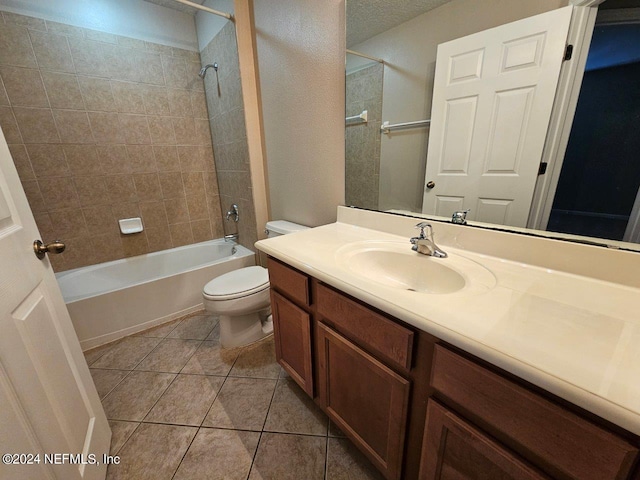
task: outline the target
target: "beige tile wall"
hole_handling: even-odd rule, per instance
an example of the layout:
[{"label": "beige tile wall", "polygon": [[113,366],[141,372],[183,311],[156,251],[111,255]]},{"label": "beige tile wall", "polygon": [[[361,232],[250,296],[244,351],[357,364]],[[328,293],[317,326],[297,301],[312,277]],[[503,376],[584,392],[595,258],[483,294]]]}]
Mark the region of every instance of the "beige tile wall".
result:
[{"label": "beige tile wall", "polygon": [[[221,237],[223,233],[220,203],[203,81],[197,75],[201,65],[198,53],[29,17],[2,12],[0,19],[0,122],[44,242],[62,239],[67,245],[67,252],[50,258],[55,270],[59,271]],[[145,228],[143,233],[124,236],[119,233],[117,219],[142,216]]]},{"label": "beige tile wall", "polygon": [[365,109],[368,113],[368,122],[364,124],[349,124],[345,128],[345,204],[371,209],[378,209],[379,203],[380,163],[380,151],[382,115],[383,83],[384,68],[382,64],[374,65],[346,75],[346,117],[358,115]]},{"label": "beige tile wall", "polygon": [[239,243],[253,250],[257,237],[257,231],[247,139],[235,27],[234,23],[228,22],[222,29],[201,52],[203,65],[217,63],[219,67],[217,75],[213,68],[208,69],[205,79],[205,87],[210,126],[212,134],[220,194],[221,207],[224,214],[232,204],[237,204],[240,212],[240,220],[237,224],[233,222],[225,222],[225,233],[239,233]]}]

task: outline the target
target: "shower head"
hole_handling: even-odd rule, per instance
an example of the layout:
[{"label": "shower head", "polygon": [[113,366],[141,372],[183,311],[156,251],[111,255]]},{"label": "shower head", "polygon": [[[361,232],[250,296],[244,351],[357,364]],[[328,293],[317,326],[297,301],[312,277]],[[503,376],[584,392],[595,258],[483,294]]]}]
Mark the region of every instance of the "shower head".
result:
[{"label": "shower head", "polygon": [[216,62],[213,64],[209,64],[203,67],[200,71],[198,75],[202,78],[204,79],[206,74],[207,69],[212,67],[217,73],[218,69],[218,63]]}]

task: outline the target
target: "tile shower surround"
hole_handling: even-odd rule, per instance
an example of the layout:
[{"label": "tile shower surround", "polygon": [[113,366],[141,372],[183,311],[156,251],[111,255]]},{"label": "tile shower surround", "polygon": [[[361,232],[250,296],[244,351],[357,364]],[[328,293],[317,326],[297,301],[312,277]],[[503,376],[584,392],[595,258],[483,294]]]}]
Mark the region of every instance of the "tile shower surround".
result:
[{"label": "tile shower surround", "polygon": [[108,467],[107,479],[189,479],[237,479],[382,480],[381,476],[314,403],[281,369],[275,360],[274,342],[272,337],[247,347],[227,350],[220,349],[218,320],[202,312],[185,317],[84,353],[112,430],[111,454],[120,456],[122,464]]},{"label": "tile shower surround", "polygon": [[[0,123],[44,242],[62,239],[67,245],[67,252],[50,258],[56,272],[64,270],[222,237],[223,227],[204,86],[197,74],[201,67],[199,53],[24,16],[3,12],[0,19]],[[119,234],[117,219],[142,216],[145,228],[143,233],[126,236]]]},{"label": "tile shower surround", "polygon": [[236,227],[240,235],[239,242],[253,251],[257,236],[254,204],[252,192],[250,168],[240,76],[235,28],[231,22],[227,22],[223,28],[201,52],[202,65],[218,63],[219,67],[217,74],[212,67],[207,72],[205,79],[205,89],[211,129],[222,211],[225,213],[233,203],[237,203],[240,211],[240,220],[237,225],[231,222],[225,222],[226,233],[236,233]]},{"label": "tile shower surround", "polygon": [[364,110],[368,110],[368,122],[364,124],[357,124],[346,126],[345,133],[345,168],[346,172],[345,193],[346,204],[372,209],[377,209],[379,205],[380,151],[381,134],[380,129],[382,121],[382,94],[384,66],[379,63],[346,75],[346,117],[358,115]]}]

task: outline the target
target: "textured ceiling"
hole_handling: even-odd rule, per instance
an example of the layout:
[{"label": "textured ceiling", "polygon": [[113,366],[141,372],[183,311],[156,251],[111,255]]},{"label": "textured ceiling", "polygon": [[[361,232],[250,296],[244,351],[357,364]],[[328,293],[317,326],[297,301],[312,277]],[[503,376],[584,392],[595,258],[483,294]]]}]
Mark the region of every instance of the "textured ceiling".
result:
[{"label": "textured ceiling", "polygon": [[[346,42],[348,47],[358,44],[374,36],[409,20],[419,15],[444,4],[452,0],[346,0],[347,34]],[[194,15],[199,10],[172,0],[145,0],[145,1]],[[195,3],[203,4],[206,0],[189,0]],[[613,1],[625,1],[623,0],[609,0]]]},{"label": "textured ceiling", "polygon": [[409,20],[419,15],[444,4],[451,0],[415,0],[411,1],[403,0],[346,0],[346,19],[347,28],[346,42],[348,48]]},{"label": "textured ceiling", "polygon": [[[173,0],[145,0],[145,1],[176,10],[194,15],[198,10],[194,8],[187,5],[182,4]],[[196,3],[202,5],[206,0],[189,0],[193,3]]]}]

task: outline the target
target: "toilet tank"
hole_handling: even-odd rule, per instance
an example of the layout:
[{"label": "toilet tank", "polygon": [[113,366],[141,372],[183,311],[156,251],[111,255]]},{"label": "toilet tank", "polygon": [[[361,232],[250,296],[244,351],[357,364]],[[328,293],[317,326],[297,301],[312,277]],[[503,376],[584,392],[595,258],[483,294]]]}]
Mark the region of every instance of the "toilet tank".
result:
[{"label": "toilet tank", "polygon": [[295,232],[308,229],[309,227],[286,221],[282,220],[277,220],[275,221],[271,221],[266,223],[266,229],[267,237],[270,238]]}]

